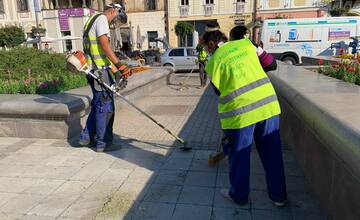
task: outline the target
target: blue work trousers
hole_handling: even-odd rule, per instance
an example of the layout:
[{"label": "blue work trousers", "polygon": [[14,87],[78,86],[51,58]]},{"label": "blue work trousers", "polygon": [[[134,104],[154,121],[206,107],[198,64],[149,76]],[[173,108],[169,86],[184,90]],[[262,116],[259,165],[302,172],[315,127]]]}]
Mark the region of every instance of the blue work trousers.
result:
[{"label": "blue work trousers", "polygon": [[267,185],[268,194],[271,200],[280,202],[286,200],[287,196],[286,189],[283,160],[282,156],[279,129],[279,115],[241,129],[227,129],[223,130],[228,142],[223,147],[224,152],[229,156],[229,169],[230,185],[229,194],[236,203],[243,204],[248,202],[249,193],[250,165],[250,158],[251,146],[254,140],[265,172]]},{"label": "blue work trousers", "polygon": [[114,112],[114,99],[113,95],[107,91],[97,91],[94,87],[94,80],[88,77],[88,80],[92,90],[93,94],[93,98],[91,104],[91,109],[85,127],[82,131],[80,136],[80,140],[90,140],[94,144],[96,148],[105,148],[107,144],[111,144],[113,139],[113,134]]}]

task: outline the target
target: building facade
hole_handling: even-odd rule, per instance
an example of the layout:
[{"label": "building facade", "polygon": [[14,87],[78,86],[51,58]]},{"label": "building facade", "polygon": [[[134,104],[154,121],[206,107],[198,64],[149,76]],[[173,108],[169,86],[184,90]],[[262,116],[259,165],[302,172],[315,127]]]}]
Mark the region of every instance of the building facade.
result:
[{"label": "building facade", "polygon": [[257,0],[257,13],[258,11],[257,17],[260,17],[262,20],[270,18],[307,18],[322,17],[327,15],[323,7],[324,0]]},{"label": "building facade", "polygon": [[[168,29],[167,29],[170,45],[174,47],[181,45],[178,37],[175,32],[175,26],[178,21],[185,21],[194,25],[195,29],[199,34],[201,36],[204,32],[206,23],[216,20],[224,33],[228,34],[232,27],[233,27],[237,24],[246,24],[252,21],[253,1],[247,0],[168,0]],[[190,40],[186,46],[197,46],[192,44]]]},{"label": "building facade", "polygon": [[155,39],[159,38],[161,39],[165,37],[165,0],[128,0],[126,4],[128,18],[129,22],[127,26],[121,28],[123,39],[123,45],[130,45],[133,50],[163,49],[164,45]]},{"label": "building facade", "polygon": [[46,42],[53,51],[58,52],[65,52],[71,50],[82,50],[82,42],[83,26],[90,16],[97,12],[104,10],[104,5],[114,2],[113,0],[0,0],[0,26],[11,25],[17,25],[23,28],[29,41],[34,37],[30,30],[36,26],[36,20],[35,11],[38,11],[39,26],[46,29],[46,32],[42,46]]}]

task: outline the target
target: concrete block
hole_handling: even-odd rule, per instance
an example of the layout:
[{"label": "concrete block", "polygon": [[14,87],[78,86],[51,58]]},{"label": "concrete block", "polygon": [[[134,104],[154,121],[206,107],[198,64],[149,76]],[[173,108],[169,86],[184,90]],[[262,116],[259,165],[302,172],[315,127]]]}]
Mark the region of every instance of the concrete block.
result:
[{"label": "concrete block", "polygon": [[176,203],[176,202],[181,191],[181,187],[179,186],[168,185],[156,184],[152,184],[148,190],[147,194],[144,199],[144,201],[155,202],[172,203]]},{"label": "concrete block", "polygon": [[186,171],[182,170],[160,170],[154,181],[154,183],[160,184],[171,185],[184,185],[185,180],[187,173]]},{"label": "concrete block", "polygon": [[181,220],[185,219],[189,220],[210,219],[212,210],[212,207],[208,206],[190,205],[181,204],[177,204],[175,208],[175,211],[171,219],[176,220]]},{"label": "concrete block", "polygon": [[214,187],[216,183],[216,173],[206,172],[189,171],[186,177],[184,185],[194,186],[197,186]]},{"label": "concrete block", "polygon": [[360,204],[359,199],[360,193],[359,180],[354,174],[350,172],[346,166],[344,166],[343,162],[339,160],[336,160],[335,164],[333,184],[331,189],[329,201],[330,203],[328,207],[328,212],[333,214],[330,216],[334,219],[357,219],[360,215]]},{"label": "concrete block", "polygon": [[188,170],[190,167],[192,160],[191,158],[176,158],[167,160],[165,164],[164,164],[162,169],[171,170]]},{"label": "concrete block", "polygon": [[8,200],[5,204],[0,207],[0,212],[15,214],[25,214],[29,212],[32,208],[39,204],[42,199],[46,196],[37,195],[23,194],[17,194],[19,195]]},{"label": "concrete block", "polygon": [[29,215],[35,215],[46,216],[57,217],[69,207],[79,196],[74,194],[75,195],[57,196],[50,196],[46,198],[28,212]]},{"label": "concrete block", "polygon": [[138,208],[135,212],[133,219],[154,219],[155,215],[157,220],[166,220],[171,219],[171,217],[175,208],[175,204],[158,203],[154,202],[143,202]]},{"label": "concrete block", "polygon": [[107,200],[108,199],[102,198],[104,199],[96,198],[91,198],[87,197],[85,198],[81,197],[68,207],[61,215],[63,217],[70,218],[89,219],[93,219],[93,218],[103,207]]},{"label": "concrete block", "polygon": [[214,188],[203,187],[191,186],[184,186],[179,198],[178,203],[188,204],[193,205],[205,205],[207,206],[212,205],[213,195],[214,197]]},{"label": "concrete block", "polygon": [[293,218],[292,214],[289,212],[278,211],[270,210],[264,210],[252,209],[252,212],[253,220],[264,220],[262,219],[271,220],[292,220]]},{"label": "concrete block", "polygon": [[239,220],[237,219],[246,220],[251,220],[252,218],[250,210],[241,209],[237,208],[225,208],[215,207],[213,210],[213,214],[211,219],[216,220]]},{"label": "concrete block", "polygon": [[223,188],[228,188],[230,187],[230,183],[229,176],[227,173],[218,173],[216,184],[216,187]]}]

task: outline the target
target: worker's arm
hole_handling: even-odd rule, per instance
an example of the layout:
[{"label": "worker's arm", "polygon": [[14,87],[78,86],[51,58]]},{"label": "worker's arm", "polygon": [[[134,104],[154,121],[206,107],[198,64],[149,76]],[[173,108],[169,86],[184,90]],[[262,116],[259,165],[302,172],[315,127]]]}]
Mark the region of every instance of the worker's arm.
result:
[{"label": "worker's arm", "polygon": [[109,40],[107,36],[108,35],[100,35],[102,36],[98,37],[98,41],[100,46],[106,55],[114,65],[111,66],[111,69],[114,74],[116,74],[120,69],[120,71],[126,78],[130,76],[132,73],[131,74],[131,69],[129,68],[120,61],[120,60],[115,54],[111,48]]},{"label": "worker's arm", "polygon": [[118,58],[112,50],[110,44],[109,39],[107,35],[102,35],[98,37],[98,41],[101,48],[104,52],[105,54],[113,64],[116,64],[120,62],[119,58]]}]

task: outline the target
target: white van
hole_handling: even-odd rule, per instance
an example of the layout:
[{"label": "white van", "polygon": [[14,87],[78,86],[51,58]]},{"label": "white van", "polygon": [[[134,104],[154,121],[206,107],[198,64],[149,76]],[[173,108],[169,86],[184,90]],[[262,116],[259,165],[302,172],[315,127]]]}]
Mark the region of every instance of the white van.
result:
[{"label": "white van", "polygon": [[269,53],[273,54],[275,58],[291,64],[301,63],[301,57],[304,56],[318,56],[317,55],[330,56],[334,55],[333,48],[331,47],[332,43],[337,43],[344,46],[351,41],[350,37],[360,36],[360,17],[327,17],[323,18],[308,18],[286,19],[272,19],[264,21],[261,31],[261,39],[264,49]]}]

